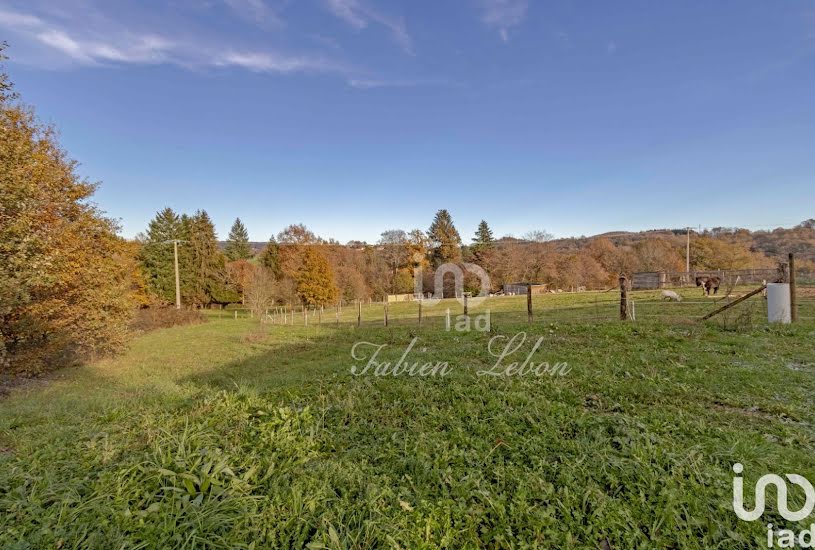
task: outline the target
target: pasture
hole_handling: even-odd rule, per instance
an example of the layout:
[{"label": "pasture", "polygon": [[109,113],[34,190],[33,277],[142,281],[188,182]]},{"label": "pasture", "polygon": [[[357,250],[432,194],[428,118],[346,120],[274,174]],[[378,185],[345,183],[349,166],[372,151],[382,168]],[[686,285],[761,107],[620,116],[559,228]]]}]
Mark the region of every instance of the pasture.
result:
[{"label": "pasture", "polygon": [[[356,328],[356,308],[344,307],[337,325],[334,311],[324,311],[321,323],[280,325],[213,311],[205,324],[164,329],[136,337],[125,355],[65,370],[0,398],[0,545],[4,548],[289,548],[587,547],[592,548],[752,548],[766,541],[765,521],[785,526],[771,498],[763,522],[739,522],[732,510],[732,463],[743,462],[748,487],[760,474],[794,472],[815,480],[815,326],[811,302],[801,302],[802,322],[792,326],[767,326],[760,299],[735,309],[731,322],[692,320],[715,306],[696,289],[684,289],[682,303],[661,303],[657,293],[635,293],[638,321],[619,322],[617,292],[535,296],[535,321],[526,323],[525,297],[492,298],[470,310],[472,316],[491,310],[491,332],[443,331],[445,310],[461,314],[459,302],[447,301],[426,310],[419,328],[414,303],[389,305],[389,327],[382,326],[382,304],[364,306],[362,327]],[[365,364],[350,356],[355,342],[382,345],[380,359],[396,362],[415,338],[412,360],[449,363],[449,376],[354,376],[351,367]],[[510,337],[523,331],[528,339],[507,361],[523,361],[539,337],[543,339],[533,361],[569,364],[565,376],[478,376],[497,362],[487,346],[495,335]]]},{"label": "pasture", "polygon": [[[667,302],[662,298],[660,290],[628,291],[629,309],[639,321],[658,321],[677,323],[693,323],[707,313],[755,289],[755,286],[736,286],[728,293],[724,287],[718,295],[705,296],[701,288],[691,287],[673,289],[682,297],[682,302]],[[617,322],[620,318],[620,294],[618,288],[607,291],[597,291],[533,295],[532,300],[534,322],[588,322],[592,323]],[[291,316],[289,308],[284,318],[281,308],[270,308],[268,322],[298,326],[344,327],[356,325],[360,310],[357,304],[351,303],[340,307],[325,307],[321,313],[315,309],[307,310],[305,320],[301,306],[295,307],[295,315]],[[493,323],[525,323],[527,319],[527,297],[523,295],[490,297],[482,301],[471,297],[468,304],[468,313],[472,316],[484,315],[488,310]],[[767,313],[765,300],[760,295],[750,299],[713,321],[725,327],[734,325],[756,327],[766,324]],[[451,326],[455,326],[456,317],[464,314],[462,300],[445,299],[434,305],[425,304],[421,309],[422,327],[445,329],[446,311],[450,310]],[[388,326],[419,327],[419,301],[391,303],[387,305]],[[362,327],[384,327],[385,305],[381,303],[363,303],[361,307]],[[815,287],[799,287],[799,315],[802,320],[815,320]],[[226,318],[234,315],[234,310],[212,313],[218,317]],[[239,309],[238,317],[250,316],[248,310]]]}]

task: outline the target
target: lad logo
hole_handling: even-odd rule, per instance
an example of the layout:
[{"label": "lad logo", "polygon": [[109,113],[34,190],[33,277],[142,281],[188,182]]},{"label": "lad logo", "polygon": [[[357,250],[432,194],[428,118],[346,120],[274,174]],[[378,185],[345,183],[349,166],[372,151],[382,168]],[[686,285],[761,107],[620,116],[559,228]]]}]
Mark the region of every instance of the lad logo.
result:
[{"label": "lad logo", "polygon": [[[804,490],[805,502],[802,508],[796,511],[790,510],[788,506],[788,490],[786,481],[779,475],[767,474],[760,477],[755,486],[755,506],[751,511],[744,508],[744,481],[741,475],[744,469],[743,464],[737,463],[733,465],[733,470],[736,475],[733,480],[733,510],[742,521],[755,521],[761,517],[765,510],[766,500],[766,488],[771,485],[775,488],[777,509],[779,514],[788,521],[797,522],[807,518],[815,508],[815,487],[805,478],[797,474],[784,474],[788,481]],[[796,535],[792,530],[785,529],[773,530],[773,524],[767,524],[767,546],[773,548],[777,540],[779,547],[793,547],[796,541],[801,548],[810,548],[815,546],[815,524],[808,529],[803,530]]]}]

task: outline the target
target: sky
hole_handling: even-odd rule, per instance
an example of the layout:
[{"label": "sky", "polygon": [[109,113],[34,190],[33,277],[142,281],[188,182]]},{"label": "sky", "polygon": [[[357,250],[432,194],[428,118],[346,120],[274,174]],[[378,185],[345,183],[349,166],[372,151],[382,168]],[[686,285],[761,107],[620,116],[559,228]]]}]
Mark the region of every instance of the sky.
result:
[{"label": "sky", "polygon": [[236,216],[244,221],[252,240],[264,241],[291,223],[304,223],[321,237],[375,242],[386,229],[427,229],[437,209],[448,208],[466,243],[481,219],[487,220],[497,237],[543,229],[559,237],[653,228],[736,226],[758,229],[792,225],[815,216],[815,1],[642,1],[618,2],[497,0],[403,1],[343,0],[58,0],[0,0],[0,41],[9,42],[7,69],[24,101],[59,130],[62,143],[86,179],[101,182],[95,200],[109,216],[119,219],[126,238],[136,236],[165,205],[186,213],[205,208],[223,239]]}]

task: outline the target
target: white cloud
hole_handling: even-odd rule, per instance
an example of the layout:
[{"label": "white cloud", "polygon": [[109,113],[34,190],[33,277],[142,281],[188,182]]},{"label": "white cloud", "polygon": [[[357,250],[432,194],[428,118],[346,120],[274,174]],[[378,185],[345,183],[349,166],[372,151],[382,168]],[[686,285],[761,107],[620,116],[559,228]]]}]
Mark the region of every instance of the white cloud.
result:
[{"label": "white cloud", "polygon": [[499,34],[503,41],[508,41],[510,28],[520,25],[525,20],[528,8],[528,0],[480,0],[480,3],[482,12],[481,19],[484,24],[491,28],[497,29]]},{"label": "white cloud", "polygon": [[36,34],[36,39],[43,44],[61,52],[75,61],[84,64],[94,64],[102,62],[137,63],[147,64],[164,62],[172,51],[173,43],[163,38],[150,35],[121,37],[118,44],[107,43],[90,40],[76,40],[64,31],[56,29],[47,29]]},{"label": "white cloud", "polygon": [[281,26],[283,23],[274,9],[273,9],[263,0],[224,0],[224,2],[235,14],[244,19],[252,22],[262,27],[274,27]]},{"label": "white cloud", "polygon": [[102,25],[70,30],[59,24],[47,21],[37,16],[18,12],[0,11],[0,29],[7,29],[21,37],[50,50],[65,61],[79,65],[152,64],[166,63],[187,67],[237,67],[256,72],[278,73],[311,72],[334,72],[350,74],[350,70],[345,65],[328,59],[257,48],[228,48],[209,39],[205,40],[189,36],[181,40],[171,40],[155,33],[141,34],[124,29],[107,21]]},{"label": "white cloud", "polygon": [[92,62],[92,58],[87,55],[79,44],[64,32],[57,30],[46,30],[37,34],[36,38],[43,43],[56,49],[76,60],[85,63]]},{"label": "white cloud", "polygon": [[278,53],[262,52],[229,52],[216,58],[214,64],[221,67],[236,66],[255,72],[281,73],[304,72],[332,72],[343,71],[341,66],[316,58],[283,55]]},{"label": "white cloud", "polygon": [[456,82],[445,79],[395,79],[359,78],[349,78],[346,83],[353,88],[364,90],[380,88],[400,88],[423,87],[429,86],[436,87],[445,87],[449,88],[462,86]]},{"label": "white cloud", "polygon": [[331,13],[357,30],[361,30],[369,26],[371,22],[378,24],[388,29],[394,41],[399,45],[402,50],[411,55],[414,53],[412,39],[408,32],[404,19],[400,17],[394,17],[383,13],[357,0],[325,0],[325,4]]},{"label": "white cloud", "polygon": [[365,28],[368,24],[366,17],[362,13],[359,3],[355,0],[326,0],[326,4],[328,8],[334,15],[353,27],[359,30]]},{"label": "white cloud", "polygon": [[41,26],[43,23],[41,19],[32,15],[0,10],[0,26],[15,28],[28,28]]},{"label": "white cloud", "polygon": [[353,78],[347,81],[349,86],[359,89],[371,89],[389,87],[411,87],[420,85],[419,83],[412,81],[393,81],[377,79]]}]

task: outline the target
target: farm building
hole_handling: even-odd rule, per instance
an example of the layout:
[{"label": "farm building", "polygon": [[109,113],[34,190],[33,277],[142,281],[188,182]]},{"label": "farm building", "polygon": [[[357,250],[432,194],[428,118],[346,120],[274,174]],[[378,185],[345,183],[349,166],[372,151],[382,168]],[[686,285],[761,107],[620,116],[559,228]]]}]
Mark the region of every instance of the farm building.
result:
[{"label": "farm building", "polygon": [[547,289],[547,284],[538,283],[516,282],[516,283],[503,284],[503,291],[505,295],[527,295],[527,287],[532,286],[532,295],[546,293]]}]

